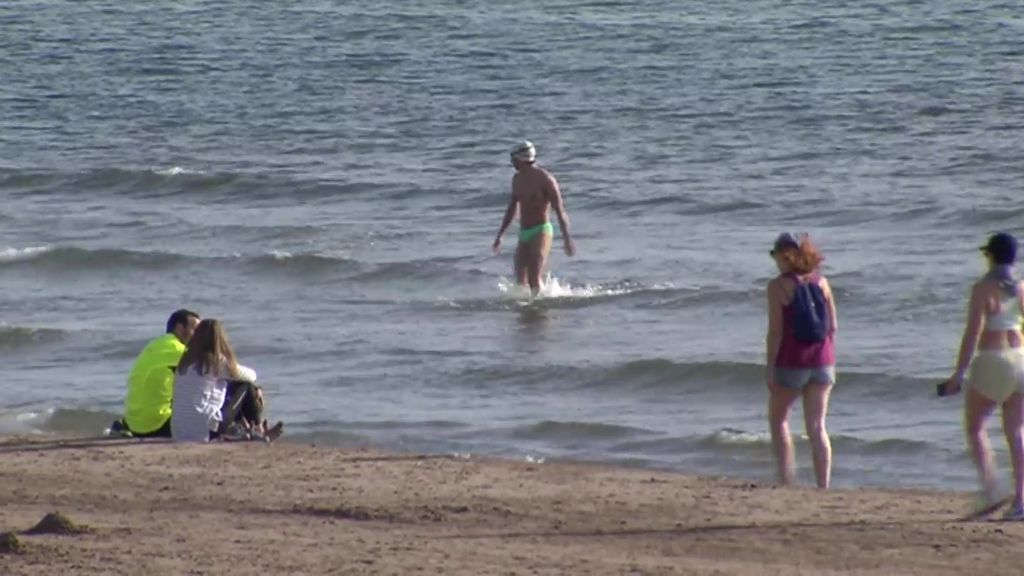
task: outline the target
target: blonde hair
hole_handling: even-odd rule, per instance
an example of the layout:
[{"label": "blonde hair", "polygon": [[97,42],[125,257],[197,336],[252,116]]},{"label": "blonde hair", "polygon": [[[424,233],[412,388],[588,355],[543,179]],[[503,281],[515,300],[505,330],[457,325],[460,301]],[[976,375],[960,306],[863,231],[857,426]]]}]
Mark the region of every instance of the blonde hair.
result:
[{"label": "blonde hair", "polygon": [[821,264],[824,260],[824,257],[811,240],[809,236],[802,236],[799,247],[792,246],[784,248],[779,251],[779,256],[782,261],[786,263],[789,269],[798,274],[809,274],[818,270]]},{"label": "blonde hair", "polygon": [[[185,374],[190,367],[195,366],[198,373],[203,375],[212,373],[217,376],[238,378],[238,366],[236,357],[228,339],[226,331],[219,320],[207,318],[200,321],[177,368],[177,374]],[[226,363],[228,371],[226,375],[219,374],[219,367],[222,361]]]}]

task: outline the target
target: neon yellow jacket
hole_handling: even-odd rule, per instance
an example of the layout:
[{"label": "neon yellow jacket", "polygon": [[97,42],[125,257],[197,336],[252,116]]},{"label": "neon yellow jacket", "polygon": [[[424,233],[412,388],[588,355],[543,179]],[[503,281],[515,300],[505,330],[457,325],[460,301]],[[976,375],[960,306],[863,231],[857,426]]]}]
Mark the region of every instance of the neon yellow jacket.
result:
[{"label": "neon yellow jacket", "polygon": [[174,371],[187,348],[175,334],[168,333],[149,342],[137,357],[128,378],[128,391],[125,403],[125,421],[130,431],[143,434],[156,431],[171,417],[172,409]]}]

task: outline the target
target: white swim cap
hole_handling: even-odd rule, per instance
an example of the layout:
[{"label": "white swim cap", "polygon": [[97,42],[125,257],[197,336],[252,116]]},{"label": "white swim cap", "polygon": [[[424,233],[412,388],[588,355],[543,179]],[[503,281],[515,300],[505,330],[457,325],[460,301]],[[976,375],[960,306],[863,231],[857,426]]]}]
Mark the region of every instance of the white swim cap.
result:
[{"label": "white swim cap", "polygon": [[511,156],[513,159],[525,162],[533,162],[536,157],[536,151],[534,145],[529,141],[522,141],[522,142],[513,147],[511,151]]}]

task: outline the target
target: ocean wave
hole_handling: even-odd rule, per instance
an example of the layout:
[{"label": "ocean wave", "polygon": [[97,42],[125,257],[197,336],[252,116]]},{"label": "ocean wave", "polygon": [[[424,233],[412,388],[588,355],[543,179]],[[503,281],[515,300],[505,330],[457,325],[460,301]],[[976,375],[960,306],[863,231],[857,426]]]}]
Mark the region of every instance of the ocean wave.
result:
[{"label": "ocean wave", "polygon": [[560,442],[572,441],[605,440],[634,437],[641,435],[653,434],[654,432],[640,428],[597,422],[559,421],[546,420],[534,424],[515,428],[511,432],[512,438]]},{"label": "ocean wave", "polygon": [[[764,386],[764,365],[750,362],[709,361],[705,362],[681,362],[660,358],[653,358],[622,363],[588,376],[579,386],[589,388],[613,388],[635,392],[687,393],[697,390],[712,390],[725,394],[733,393],[748,394],[754,389]],[[865,394],[876,398],[931,397],[934,393],[935,378],[880,373],[839,371],[836,378],[841,385],[840,394]]]},{"label": "ocean wave", "polygon": [[[917,454],[936,449],[935,445],[927,442],[898,438],[867,439],[844,434],[830,434],[830,440],[834,450],[849,454],[865,456],[893,456]],[[725,449],[727,450],[746,451],[753,448],[760,450],[772,446],[769,432],[750,432],[728,428],[724,428],[699,438],[696,442],[699,447],[717,450]],[[796,444],[807,444],[808,440],[805,434],[797,433],[792,436]]]},{"label": "ocean wave", "polygon": [[[676,397],[706,392],[724,396],[733,395],[749,398],[763,393],[764,379],[764,365],[752,362],[710,361],[687,362],[664,358],[648,358],[601,365],[582,366],[553,364],[530,366],[511,364],[469,369],[448,376],[450,383],[474,387],[483,385],[509,387],[524,390],[540,387],[549,390],[561,390],[577,394],[594,393],[620,395],[636,398],[658,398],[673,402]],[[874,399],[895,401],[906,398],[932,398],[936,378],[878,373],[841,371],[837,375],[839,386],[836,395],[868,396]]]},{"label": "ocean wave", "polygon": [[301,253],[295,254],[285,251],[275,251],[254,255],[236,253],[228,255],[199,255],[169,252],[111,248],[94,249],[71,246],[18,248],[9,248],[0,253],[0,266],[16,266],[49,271],[72,272],[88,271],[99,272],[123,268],[138,268],[150,270],[161,270],[196,262],[235,263],[263,270],[279,270],[308,272],[333,271],[340,269],[361,269],[361,263],[343,257],[321,253]]},{"label": "ocean wave", "polygon": [[640,309],[671,310],[687,309],[718,304],[733,304],[746,301],[759,301],[764,298],[762,286],[741,289],[713,286],[681,288],[663,291],[648,301],[639,303],[635,306]]},{"label": "ocean wave", "polygon": [[[710,453],[722,456],[748,456],[769,454],[771,447],[770,434],[766,431],[754,432],[731,428],[722,428],[707,433],[681,437],[666,437],[632,440],[615,444],[609,449],[611,453],[657,456],[692,453]],[[898,438],[867,439],[847,434],[831,434],[830,439],[834,450],[851,456],[878,457],[906,457],[935,452],[939,447],[932,443]],[[794,432],[793,439],[797,445],[806,445],[808,441],[806,435]]]},{"label": "ocean wave", "polygon": [[604,365],[587,366],[555,365],[522,366],[518,364],[500,365],[470,369],[452,376],[451,382],[477,387],[482,384],[533,388],[538,386],[558,387],[578,393],[593,392],[613,392],[630,396],[656,394],[687,394],[699,389],[713,389],[725,392],[732,390],[745,394],[753,387],[762,385],[764,370],[763,366],[751,363],[713,362],[685,363],[662,358],[652,358]]},{"label": "ocean wave", "polygon": [[643,199],[629,200],[618,198],[608,198],[591,201],[589,208],[615,212],[621,214],[634,215],[656,209],[660,212],[668,212],[684,216],[691,215],[702,215],[707,216],[759,209],[763,209],[767,205],[763,203],[747,199],[730,199],[712,200],[681,195],[667,195]]},{"label": "ocean wave", "polygon": [[0,325],[0,350],[15,350],[40,344],[44,344],[61,341],[69,334],[64,331],[56,329]]},{"label": "ocean wave", "polygon": [[178,166],[173,166],[169,168],[159,169],[152,169],[152,172],[158,175],[164,176],[191,175],[200,175],[205,173],[203,171],[199,170],[190,169]]},{"label": "ocean wave", "polygon": [[[246,256],[239,254],[235,254],[229,257],[259,271],[276,270],[286,271],[290,273],[298,272],[305,273],[330,273],[342,271],[358,271],[363,269],[365,265],[357,261],[343,257],[322,253],[302,253],[294,254],[287,251],[276,250],[256,256]],[[226,260],[222,256],[219,260]]]},{"label": "ocean wave", "polygon": [[65,191],[79,195],[83,193],[111,194],[142,198],[156,198],[190,192],[214,195],[225,189],[238,190],[260,186],[260,182],[254,179],[247,183],[243,174],[223,173],[208,173],[177,167],[164,169],[136,169],[102,168],[78,172],[45,171],[41,170],[5,171],[0,174],[0,189],[7,189],[21,195],[51,194],[56,191]]},{"label": "ocean wave", "polygon": [[1002,207],[984,208],[975,206],[969,211],[949,211],[944,220],[950,223],[954,223],[958,226],[973,225],[980,225],[992,230],[1002,226],[1014,229],[1018,228],[1024,215],[1024,206],[1012,207]]},{"label": "ocean wave", "polygon": [[72,437],[92,437],[104,435],[112,422],[119,418],[120,414],[99,410],[57,408],[44,410],[13,412],[0,412],[0,435],[25,434],[42,434]]},{"label": "ocean wave", "polygon": [[626,362],[609,368],[586,383],[585,387],[624,387],[629,390],[659,390],[665,388],[678,389],[689,382],[702,388],[712,387],[722,390],[724,385],[744,392],[754,385],[759,385],[763,382],[764,366],[759,364],[736,362],[678,362],[661,358],[654,358]]},{"label": "ocean wave", "polygon": [[[71,437],[92,437],[104,435],[114,421],[121,417],[120,413],[103,410],[64,408],[50,408],[52,409],[0,411],[0,435],[37,434]],[[288,438],[292,441],[307,440],[330,445],[367,445],[375,439],[383,439],[393,432],[420,433],[427,431],[440,434],[449,433],[465,428],[466,423],[444,420],[408,421],[383,421],[316,421],[297,424],[289,431]]]},{"label": "ocean wave", "polygon": [[918,202],[916,206],[908,206],[904,205],[902,208],[890,207],[886,213],[881,214],[879,219],[889,220],[896,223],[905,225],[914,222],[929,222],[934,221],[937,215],[941,214],[941,208],[937,202],[929,202]]},{"label": "ocean wave", "polygon": [[456,258],[441,257],[433,258],[381,263],[366,265],[362,271],[352,278],[361,282],[385,282],[393,280],[425,280],[450,278],[456,275],[481,277],[490,275],[486,271],[476,268],[466,268],[455,266],[456,263],[468,260],[467,258]]},{"label": "ocean wave", "polygon": [[0,190],[5,190],[17,196],[51,195],[56,192],[65,192],[79,196],[86,193],[119,197],[145,199],[186,196],[201,197],[205,202],[249,201],[262,201],[280,198],[289,200],[302,199],[309,201],[327,200],[371,193],[379,197],[413,197],[432,192],[410,184],[377,183],[364,181],[346,182],[316,178],[292,178],[254,173],[209,171],[181,166],[171,166],[145,169],[115,168],[98,168],[84,171],[0,170]]},{"label": "ocean wave", "polygon": [[62,272],[86,270],[100,271],[114,268],[129,267],[139,267],[147,269],[167,269],[188,259],[185,255],[154,251],[149,252],[123,249],[89,249],[70,246],[64,247],[36,247],[21,249],[8,249],[5,253],[13,255],[8,258],[0,258],[0,265],[10,267],[15,266]]},{"label": "ocean wave", "polygon": [[33,259],[52,250],[52,248],[47,246],[34,246],[36,247],[18,248],[6,248],[0,251],[0,264],[16,262]]},{"label": "ocean wave", "polygon": [[[224,254],[190,254],[174,252],[113,248],[86,248],[74,246],[45,246],[18,249],[9,248],[0,253],[0,269],[14,268],[52,273],[90,273],[101,274],[120,269],[164,270],[214,263],[221,267],[234,267],[254,275],[282,273],[291,278],[308,277],[312,275],[337,274],[355,282],[376,283],[394,281],[479,278],[491,277],[491,273],[475,267],[457,265],[472,259],[464,258],[440,257],[391,262],[365,262],[326,252],[295,252],[276,250],[255,254],[232,253]],[[586,296],[587,289],[583,288],[562,289],[563,295]]]},{"label": "ocean wave", "polygon": [[406,347],[392,347],[378,351],[380,355],[401,358],[452,358],[471,357],[475,354],[462,350],[430,350],[414,349]]}]

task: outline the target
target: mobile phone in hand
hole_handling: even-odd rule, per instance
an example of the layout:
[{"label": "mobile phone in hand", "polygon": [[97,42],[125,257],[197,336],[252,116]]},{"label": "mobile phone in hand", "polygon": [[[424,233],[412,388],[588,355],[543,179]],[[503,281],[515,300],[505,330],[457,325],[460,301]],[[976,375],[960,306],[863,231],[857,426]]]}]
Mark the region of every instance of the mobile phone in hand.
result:
[{"label": "mobile phone in hand", "polygon": [[937,384],[936,388],[937,394],[940,397],[951,395],[952,393],[950,389],[950,381],[948,380]]}]

